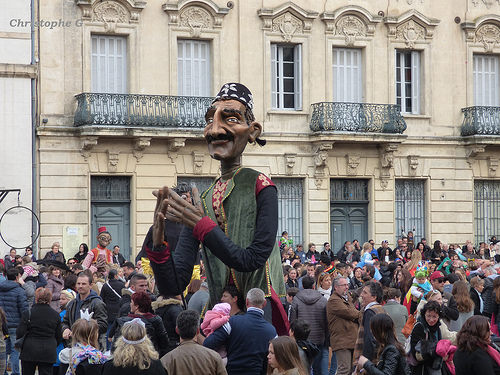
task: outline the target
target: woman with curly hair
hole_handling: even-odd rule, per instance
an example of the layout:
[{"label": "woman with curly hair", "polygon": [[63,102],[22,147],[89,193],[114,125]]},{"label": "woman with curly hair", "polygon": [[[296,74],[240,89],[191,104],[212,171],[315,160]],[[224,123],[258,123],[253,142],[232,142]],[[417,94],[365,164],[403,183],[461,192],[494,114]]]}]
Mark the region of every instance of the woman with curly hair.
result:
[{"label": "woman with curly hair", "polygon": [[296,342],[291,338],[287,336],[280,336],[271,340],[269,346],[267,374],[280,375],[305,375],[308,373],[304,368],[301,361]]},{"label": "woman with curly hair", "polygon": [[459,312],[459,316],[457,320],[451,320],[449,326],[450,330],[455,331],[459,331],[463,325],[465,321],[474,315],[474,303],[470,297],[469,288],[468,284],[465,281],[459,280],[453,284],[452,294],[457,304],[457,307]]},{"label": "woman with curly hair", "polygon": [[490,325],[487,318],[479,315],[475,315],[467,320],[462,327],[457,337],[457,350],[455,353],[453,361],[455,365],[456,375],[492,375],[500,373],[500,355],[495,349],[490,346]]},{"label": "woman with curly hair", "polygon": [[140,318],[136,318],[123,324],[120,336],[116,343],[116,347],[113,355],[113,359],[105,364],[102,375],[160,375],[167,374],[159,359],[159,356],[152,343],[146,333],[145,323]]}]

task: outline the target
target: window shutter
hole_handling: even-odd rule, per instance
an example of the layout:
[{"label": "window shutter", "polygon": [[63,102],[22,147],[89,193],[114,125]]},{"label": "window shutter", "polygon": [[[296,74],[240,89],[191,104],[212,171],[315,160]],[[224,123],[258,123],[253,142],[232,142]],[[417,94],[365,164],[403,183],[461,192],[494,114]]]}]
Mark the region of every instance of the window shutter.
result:
[{"label": "window shutter", "polygon": [[275,44],[271,44],[271,91],[272,109],[277,109],[278,105],[277,96],[278,95],[277,90],[277,82],[278,78],[277,65],[277,45]]},{"label": "window shutter", "polygon": [[297,44],[294,49],[294,99],[295,103],[294,104],[295,110],[302,110],[302,69],[301,56],[302,48],[302,44]]},{"label": "window shutter", "polygon": [[91,82],[92,92],[109,93],[127,93],[127,64],[126,37],[96,35],[92,35]]},{"label": "window shutter", "polygon": [[178,95],[185,96],[210,96],[211,92],[210,55],[210,42],[194,40],[178,40]]},{"label": "window shutter", "polygon": [[411,77],[412,75],[411,83],[412,91],[411,95],[412,99],[412,114],[420,114],[420,52],[416,51],[412,51],[411,56],[412,72]]},{"label": "window shutter", "polygon": [[473,65],[474,93],[474,104],[480,106],[496,106],[500,105],[499,100],[499,56],[474,55]]},{"label": "window shutter", "polygon": [[361,50],[357,49],[334,48],[333,53],[333,73],[334,101],[339,102],[363,102],[362,93],[362,73]]}]

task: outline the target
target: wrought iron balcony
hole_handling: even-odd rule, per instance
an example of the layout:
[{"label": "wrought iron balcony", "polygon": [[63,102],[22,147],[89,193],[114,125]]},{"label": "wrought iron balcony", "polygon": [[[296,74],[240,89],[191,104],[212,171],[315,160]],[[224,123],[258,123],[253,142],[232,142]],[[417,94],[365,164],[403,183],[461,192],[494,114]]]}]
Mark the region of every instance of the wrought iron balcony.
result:
[{"label": "wrought iron balcony", "polygon": [[77,107],[74,118],[74,126],[95,125],[110,125],[124,127],[152,127],[201,129],[205,127],[204,114],[214,98],[207,97],[175,96],[131,94],[83,93],[76,95]]},{"label": "wrought iron balcony", "polygon": [[401,114],[399,106],[390,104],[349,103],[345,102],[321,102],[312,104],[312,113],[310,123],[310,129],[313,131],[333,131],[350,132],[373,133],[381,133],[402,134],[406,129],[406,123]]},{"label": "wrought iron balcony", "polygon": [[500,135],[500,107],[486,106],[475,106],[471,107],[461,108],[464,115],[464,119],[461,130],[461,136],[480,135]]}]

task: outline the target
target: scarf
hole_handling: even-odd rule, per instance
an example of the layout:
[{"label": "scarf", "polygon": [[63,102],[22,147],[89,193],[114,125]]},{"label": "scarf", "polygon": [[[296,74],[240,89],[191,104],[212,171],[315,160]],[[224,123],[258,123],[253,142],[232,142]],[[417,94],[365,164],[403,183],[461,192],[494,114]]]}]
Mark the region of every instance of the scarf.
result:
[{"label": "scarf", "polygon": [[493,346],[488,345],[487,350],[488,353],[493,360],[500,366],[500,353],[492,347]]},{"label": "scarf", "polygon": [[84,345],[79,343],[75,345],[81,350],[77,354],[73,355],[71,359],[71,363],[66,372],[66,375],[71,375],[76,372],[77,366],[86,359],[88,359],[89,364],[102,364],[106,362],[109,358],[104,354],[97,349],[90,345]]}]

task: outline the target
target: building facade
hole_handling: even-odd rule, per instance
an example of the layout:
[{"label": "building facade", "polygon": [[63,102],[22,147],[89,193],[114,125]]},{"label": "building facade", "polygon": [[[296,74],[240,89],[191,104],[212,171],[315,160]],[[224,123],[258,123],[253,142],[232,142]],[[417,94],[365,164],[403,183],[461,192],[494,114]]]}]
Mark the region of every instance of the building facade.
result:
[{"label": "building facade", "polygon": [[477,243],[499,232],[500,184],[498,168],[500,137],[500,16],[500,3],[490,0],[349,0],[314,2],[303,0],[288,1],[156,0],[77,0],[40,2],[40,19],[62,21],[64,27],[40,27],[40,97],[39,156],[41,247],[46,251],[53,241],[62,241],[65,254],[73,254],[79,241],[94,245],[98,225],[106,225],[127,255],[136,254],[153,219],[155,201],[151,190],[182,181],[194,181],[203,188],[218,174],[218,162],[210,159],[202,135],[206,107],[223,83],[236,81],[246,84],[254,95],[256,117],[263,125],[267,146],[248,145],[242,163],[268,174],[278,186],[280,205],[280,231],[287,230],[296,243],[332,242],[334,250],[351,239],[395,242],[400,233],[412,230],[417,238],[463,244],[468,238]]},{"label": "building facade", "polygon": [[[33,4],[30,0],[11,1],[7,0],[0,0],[0,163],[0,232],[3,238],[0,242],[0,252],[2,256],[9,252],[11,246],[17,247],[27,246],[38,237],[38,224],[29,210],[15,208],[19,205],[37,211],[37,198],[33,199],[32,194],[37,192],[33,188],[35,180],[32,166],[36,163],[34,159],[34,105],[36,97],[36,88],[37,68],[35,50],[35,33],[32,34],[31,24]],[[9,192],[5,190],[18,190]]]}]

